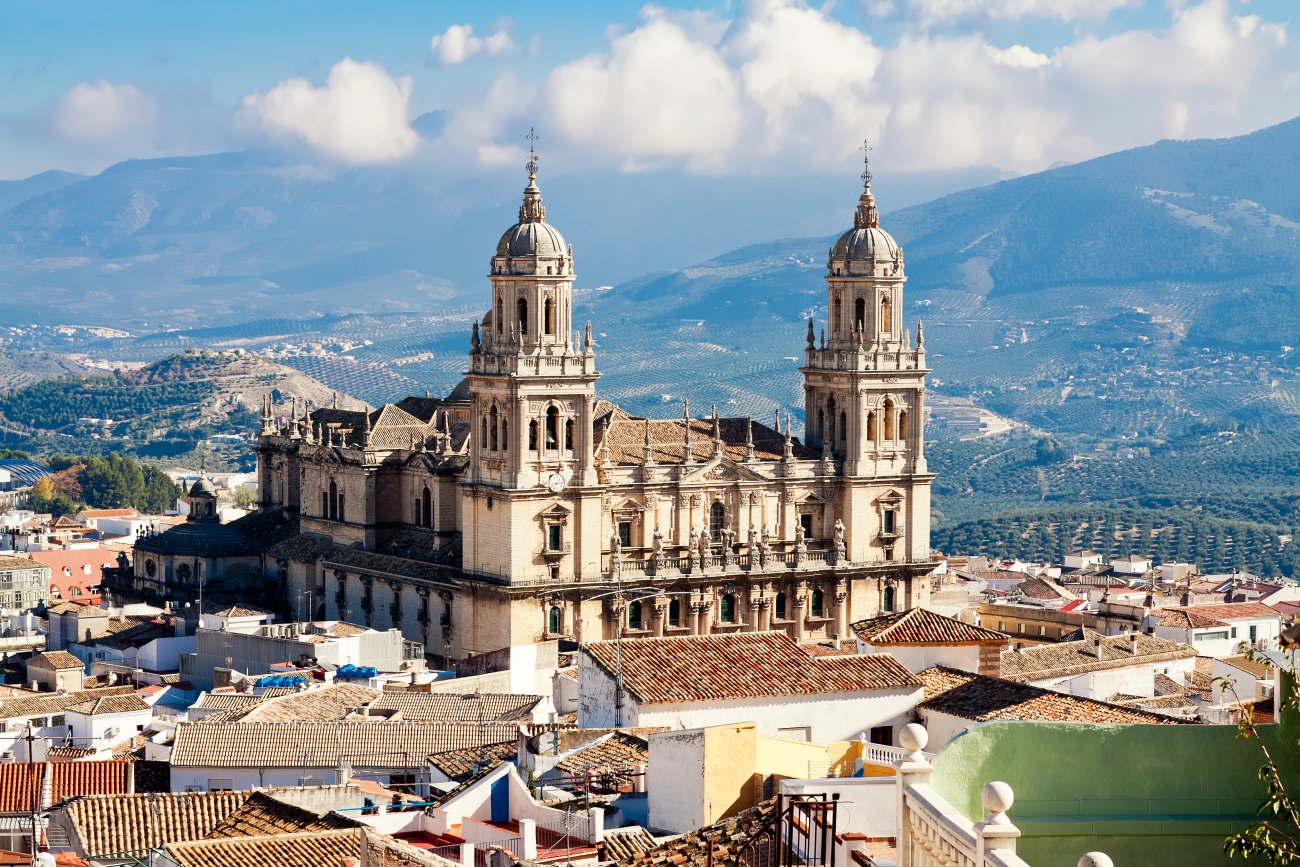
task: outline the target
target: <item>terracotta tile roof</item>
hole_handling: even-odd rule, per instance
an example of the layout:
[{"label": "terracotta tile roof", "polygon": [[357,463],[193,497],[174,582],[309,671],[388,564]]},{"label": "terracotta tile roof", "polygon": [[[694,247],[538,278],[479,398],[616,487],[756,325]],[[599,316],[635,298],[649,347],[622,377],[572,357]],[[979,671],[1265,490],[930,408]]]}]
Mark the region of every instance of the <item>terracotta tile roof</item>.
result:
[{"label": "terracotta tile roof", "polygon": [[83,509],[79,514],[82,518],[95,519],[109,517],[127,517],[138,516],[138,513],[132,508],[111,508],[93,509]]},{"label": "terracotta tile roof", "polygon": [[659,846],[659,841],[643,827],[634,826],[629,828],[623,828],[606,831],[601,842],[601,854],[597,861],[621,861]]},{"label": "terracotta tile roof", "polygon": [[56,651],[46,651],[34,654],[28,662],[28,667],[35,667],[50,670],[84,670],[85,666],[81,660],[66,651],[58,650]]},{"label": "terracotta tile roof", "polygon": [[400,711],[402,720],[419,721],[476,721],[481,718],[487,721],[514,722],[531,722],[533,710],[541,700],[541,696],[516,694],[483,693],[479,695],[454,693],[386,692],[373,702],[370,709],[382,711]]},{"label": "terracotta tile roof", "polygon": [[[766,801],[712,825],[670,839],[651,848],[633,852],[615,862],[622,867],[651,867],[722,867],[743,863],[740,856],[747,847],[772,837],[776,833],[777,817],[776,800]],[[763,859],[757,857],[753,863],[764,863]]]},{"label": "terracotta tile roof", "polygon": [[648,762],[649,752],[648,741],[622,731],[613,733],[592,745],[572,753],[557,763],[556,767],[566,774],[575,775],[589,772],[608,773],[629,770]]},{"label": "terracotta tile roof", "polygon": [[1265,604],[1258,602],[1207,604],[1188,606],[1174,606],[1159,608],[1155,612],[1159,620],[1159,625],[1176,628],[1202,628],[1227,625],[1226,621],[1234,619],[1253,618],[1280,618],[1279,613]]},{"label": "terracotta tile roof", "polygon": [[[611,459],[616,464],[641,464],[645,456],[646,419],[630,417],[615,407],[609,415],[608,439]],[[681,418],[648,420],[654,459],[660,463],[681,463],[685,452],[686,422]],[[746,455],[747,418],[721,418],[719,422],[724,458],[741,463]],[[784,435],[754,420],[752,425],[755,460],[778,461],[784,457]],[[690,419],[692,461],[707,462],[714,454],[713,419]],[[595,452],[598,462],[603,459],[603,450],[607,434],[604,419],[598,416],[595,426],[596,432]],[[791,445],[795,459],[818,459],[821,453],[802,445],[796,437]]]},{"label": "terracotta tile roof", "polygon": [[427,757],[428,762],[453,781],[462,782],[478,774],[484,762],[494,766],[502,761],[513,761],[517,754],[518,748],[517,738],[498,743],[436,753]]},{"label": "terracotta tile roof", "polygon": [[29,812],[39,804],[41,784],[44,778],[45,764],[21,762],[15,763],[0,764],[0,813]]},{"label": "terracotta tile roof", "polygon": [[1089,699],[1055,692],[1025,684],[975,674],[941,666],[936,666],[917,673],[925,685],[925,700],[921,708],[975,721],[1003,720],[1135,724],[1168,724],[1173,721],[1166,717]]},{"label": "terracotta tile roof", "polygon": [[265,616],[273,613],[267,610],[245,605],[233,605],[210,612],[204,612],[221,617],[244,617]]},{"label": "terracotta tile roof", "polygon": [[504,741],[518,736],[518,724],[500,723],[395,722],[346,720],[341,722],[290,722],[286,723],[242,722],[209,724],[184,723],[177,726],[171,760],[173,767],[338,767],[339,745],[355,767],[405,767],[419,763],[429,754]]},{"label": "terracotta tile roof", "polygon": [[241,805],[223,819],[205,836],[209,839],[218,838],[244,837],[331,830],[361,827],[362,823],[333,812],[319,815],[303,808],[281,801],[261,792],[252,792]]},{"label": "terracotta tile roof", "polygon": [[133,693],[128,695],[100,697],[88,699],[68,706],[66,711],[88,715],[99,715],[127,713],[151,710],[151,706],[137,695]]},{"label": "terracotta tile roof", "polygon": [[912,644],[933,645],[987,643],[1005,644],[1008,639],[1001,633],[954,619],[923,608],[913,608],[903,612],[888,614],[856,622],[850,627],[862,641],[879,645]]},{"label": "terracotta tile roof", "polygon": [[46,753],[47,759],[53,761],[82,759],[96,754],[97,750],[91,747],[61,746],[50,745],[47,749]]},{"label": "terracotta tile roof", "polygon": [[266,700],[265,696],[242,693],[227,693],[205,692],[191,708],[196,708],[222,710],[240,710],[257,705]]},{"label": "terracotta tile roof", "polygon": [[30,557],[24,556],[5,554],[0,554],[0,571],[3,571],[40,568],[43,564],[40,564]]},{"label": "terracotta tile roof", "polygon": [[1001,676],[1006,679],[1022,681],[1074,675],[1081,673],[1192,658],[1197,652],[1187,645],[1159,638],[1153,635],[1138,634],[1135,653],[1131,634],[1107,636],[1085,629],[1083,639],[1003,651],[1001,655]]},{"label": "terracotta tile roof", "polygon": [[51,763],[52,802],[56,803],[66,798],[90,795],[121,795],[127,793],[132,772],[129,762],[114,760],[95,761],[94,760],[57,762]]},{"label": "terracotta tile roof", "polygon": [[299,692],[295,691],[282,695],[266,698],[258,703],[249,703],[241,709],[236,709],[231,719],[250,722],[286,722],[320,720],[335,720],[347,715],[348,709],[366,705],[381,695],[380,691],[353,684],[338,684]]},{"label": "terracotta tile roof", "polygon": [[219,791],[196,793],[158,793],[92,796],[72,801],[63,807],[79,839],[81,851],[88,857],[155,848],[172,841],[202,839],[250,797],[250,792]]},{"label": "terracotta tile roof", "polygon": [[1243,655],[1223,658],[1219,661],[1253,675],[1260,680],[1268,680],[1273,678],[1273,666],[1266,663],[1250,659]]},{"label": "terracotta tile roof", "polygon": [[0,699],[0,719],[12,719],[61,713],[73,705],[99,698],[133,695],[133,687],[125,685],[70,692],[65,694],[29,692],[9,698]]},{"label": "terracotta tile roof", "polygon": [[405,843],[363,827],[352,829],[253,837],[199,840],[166,844],[165,852],[180,867],[337,867],[361,862],[365,849],[366,861],[372,867],[452,867],[450,862]]},{"label": "terracotta tile roof", "polygon": [[1027,598],[1046,601],[1059,600],[1073,600],[1077,598],[1073,593],[1051,582],[1039,577],[1030,577],[1020,583],[1014,590]]},{"label": "terracotta tile roof", "polygon": [[[806,695],[911,688],[920,683],[905,667],[887,655],[813,658],[784,632],[750,632],[665,638],[645,638],[622,643],[621,662],[624,687],[643,703],[722,700],[773,696]],[[582,652],[613,677],[616,668],[614,640],[582,645]]]}]

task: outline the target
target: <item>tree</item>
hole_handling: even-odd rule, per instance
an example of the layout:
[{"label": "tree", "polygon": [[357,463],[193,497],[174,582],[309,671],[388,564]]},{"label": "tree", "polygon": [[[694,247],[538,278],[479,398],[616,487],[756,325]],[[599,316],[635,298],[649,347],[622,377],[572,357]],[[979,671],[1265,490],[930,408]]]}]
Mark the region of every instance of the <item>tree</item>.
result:
[{"label": "tree", "polygon": [[251,509],[255,501],[255,492],[249,485],[240,485],[234,489],[234,499],[236,507],[246,510]]}]

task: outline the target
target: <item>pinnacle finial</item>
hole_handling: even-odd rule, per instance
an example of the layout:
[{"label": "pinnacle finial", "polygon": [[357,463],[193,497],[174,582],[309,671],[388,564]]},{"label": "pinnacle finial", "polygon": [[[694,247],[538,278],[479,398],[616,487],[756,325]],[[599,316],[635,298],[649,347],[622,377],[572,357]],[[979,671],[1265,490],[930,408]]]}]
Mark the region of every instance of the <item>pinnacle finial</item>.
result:
[{"label": "pinnacle finial", "polygon": [[879,227],[879,216],[871,186],[872,174],[869,168],[869,154],[873,149],[866,139],[860,149],[864,154],[864,169],[861,175],[864,186],[855,215],[855,229]]},{"label": "pinnacle finial", "polygon": [[332,408],[337,410],[338,406],[338,392],[334,391],[332,395]]},{"label": "pinnacle finial", "polygon": [[525,137],[529,142],[529,159],[525,166],[528,172],[528,183],[524,191],[524,195],[519,212],[519,223],[544,223],[546,214],[541,198],[540,191],[535,182],[536,176],[539,166],[540,156],[536,153],[534,144],[538,139],[534,128],[530,127],[530,133]]},{"label": "pinnacle finial", "polygon": [[529,174],[530,183],[534,180],[538,170],[540,158],[535,151],[535,143],[539,140],[539,136],[535,133],[535,127],[530,126],[530,131],[524,138],[529,141],[529,160],[525,167]]},{"label": "pinnacle finial", "polygon": [[924,346],[923,322],[919,318],[917,322],[916,339],[916,346],[919,348]]}]

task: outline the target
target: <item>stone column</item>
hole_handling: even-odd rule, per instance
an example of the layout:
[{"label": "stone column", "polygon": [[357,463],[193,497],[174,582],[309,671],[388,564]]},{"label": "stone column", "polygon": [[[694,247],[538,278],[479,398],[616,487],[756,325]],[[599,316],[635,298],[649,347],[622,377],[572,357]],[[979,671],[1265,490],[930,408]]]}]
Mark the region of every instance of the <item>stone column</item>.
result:
[{"label": "stone column", "polygon": [[652,610],[653,612],[653,626],[655,637],[664,637],[666,630],[666,624],[668,617],[668,602],[665,600],[655,600]]},{"label": "stone column", "polygon": [[806,634],[806,622],[808,599],[808,589],[806,583],[801,581],[797,585],[794,596],[794,603],[793,618],[795,625],[795,640],[801,642],[805,640]]},{"label": "stone column", "polygon": [[848,611],[848,582],[842,578],[836,581],[834,588],[835,620],[835,636],[842,640],[847,640],[849,637]]},{"label": "stone column", "polygon": [[907,753],[903,760],[896,764],[897,798],[897,832],[896,843],[899,867],[919,867],[913,857],[913,848],[911,824],[906,797],[907,788],[914,785],[928,785],[933,769],[922,752],[928,741],[928,732],[921,724],[913,723],[904,727],[899,736],[900,745]]}]

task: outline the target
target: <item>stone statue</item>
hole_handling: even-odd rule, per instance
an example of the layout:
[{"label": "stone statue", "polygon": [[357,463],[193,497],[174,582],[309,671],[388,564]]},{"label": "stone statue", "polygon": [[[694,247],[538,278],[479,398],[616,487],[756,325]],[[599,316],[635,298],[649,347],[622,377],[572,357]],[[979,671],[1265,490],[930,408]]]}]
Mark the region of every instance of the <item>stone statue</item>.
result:
[{"label": "stone statue", "polygon": [[663,537],[658,527],[656,527],[652,537],[651,568],[654,573],[658,573],[662,569],[664,558],[663,547]]},{"label": "stone statue", "polygon": [[616,530],[611,537],[611,550],[614,555],[619,555],[622,551],[622,543],[620,534]]},{"label": "stone statue", "polygon": [[734,546],[735,532],[729,527],[725,527],[722,532],[723,554],[723,565],[725,569],[734,562]]},{"label": "stone statue", "polygon": [[837,563],[841,562],[845,560],[847,551],[845,535],[845,526],[841,519],[837,518],[834,525],[834,551]]},{"label": "stone statue", "polygon": [[708,559],[711,555],[711,549],[710,540],[707,532],[703,532],[699,534],[698,543],[698,547],[701,571],[707,568],[708,563]]},{"label": "stone statue", "polygon": [[699,533],[696,529],[692,528],[690,533],[687,551],[688,563],[688,567],[691,572],[695,572],[699,565],[698,560],[698,555]]},{"label": "stone statue", "polygon": [[758,567],[758,536],[755,528],[751,523],[748,533],[748,565],[751,570]]},{"label": "stone statue", "polygon": [[805,562],[807,555],[807,547],[804,529],[802,523],[796,525],[795,542],[795,562],[796,568]]}]

